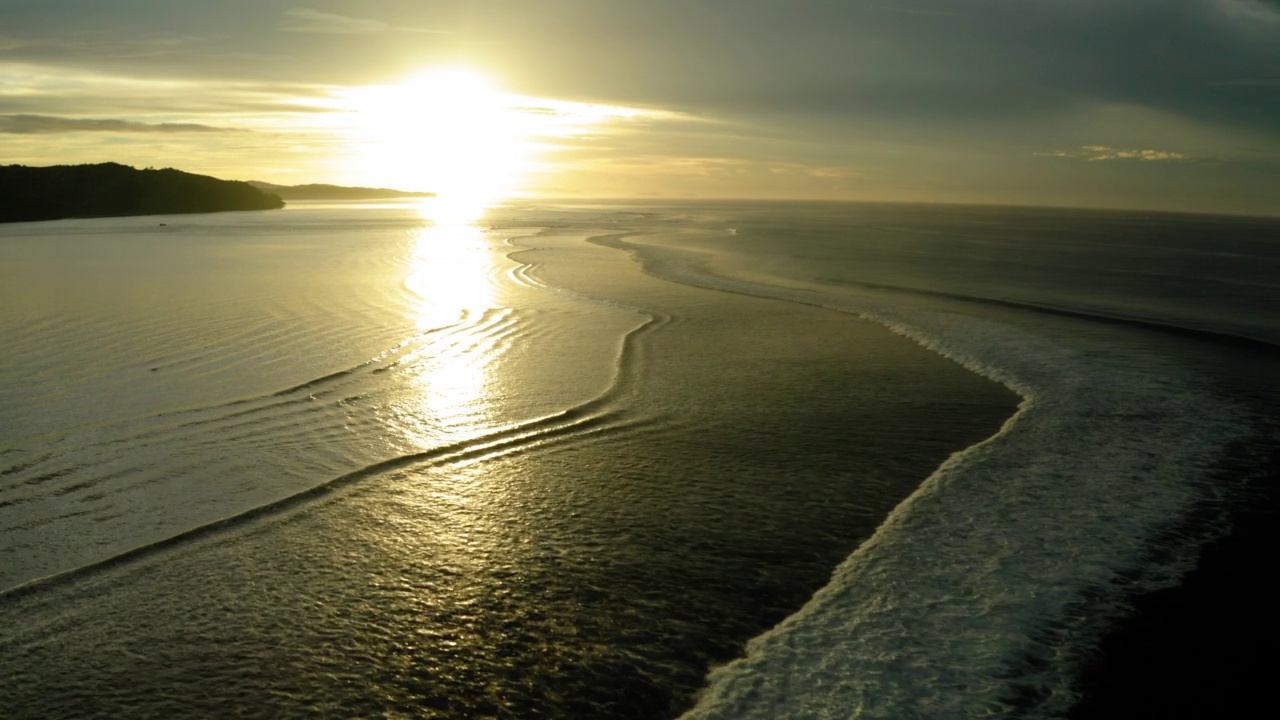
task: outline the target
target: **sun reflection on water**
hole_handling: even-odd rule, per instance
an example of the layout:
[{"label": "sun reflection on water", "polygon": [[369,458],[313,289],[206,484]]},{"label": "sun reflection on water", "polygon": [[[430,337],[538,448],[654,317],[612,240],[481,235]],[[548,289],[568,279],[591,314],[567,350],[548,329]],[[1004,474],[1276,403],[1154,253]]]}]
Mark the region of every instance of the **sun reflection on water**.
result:
[{"label": "sun reflection on water", "polygon": [[479,221],[484,211],[483,205],[445,201],[437,198],[425,201],[419,209],[430,223],[416,232],[405,285],[413,293],[412,318],[423,341],[418,361],[412,364],[413,397],[406,399],[405,413],[418,418],[417,442],[423,446],[475,436],[495,421],[490,401],[494,370],[504,352],[494,319],[508,313],[498,299],[496,252]]}]

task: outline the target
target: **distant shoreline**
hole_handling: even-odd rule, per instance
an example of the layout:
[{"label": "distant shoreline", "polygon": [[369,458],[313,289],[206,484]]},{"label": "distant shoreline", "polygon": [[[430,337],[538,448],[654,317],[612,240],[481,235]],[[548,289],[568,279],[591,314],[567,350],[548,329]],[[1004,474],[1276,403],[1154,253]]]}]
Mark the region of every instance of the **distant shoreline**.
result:
[{"label": "distant shoreline", "polygon": [[323,184],[287,186],[255,181],[233,181],[189,173],[175,169],[136,168],[116,163],[32,167],[20,165],[0,165],[0,223],[41,221],[82,218],[121,217],[280,209],[289,200],[368,200],[436,197],[436,193],[406,191],[384,188],[351,187]]},{"label": "distant shoreline", "polygon": [[426,198],[437,197],[435,192],[424,192],[406,191],[384,188],[353,187],[324,184],[308,184],[291,186],[279,185],[258,181],[248,181],[247,184],[264,192],[275,194],[287,201],[294,200],[364,200],[410,198]]}]

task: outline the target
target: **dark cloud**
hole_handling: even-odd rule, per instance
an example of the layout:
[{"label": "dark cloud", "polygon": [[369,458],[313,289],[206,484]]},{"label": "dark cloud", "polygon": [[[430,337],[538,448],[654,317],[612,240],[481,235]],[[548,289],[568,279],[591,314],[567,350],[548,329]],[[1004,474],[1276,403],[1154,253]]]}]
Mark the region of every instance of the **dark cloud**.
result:
[{"label": "dark cloud", "polygon": [[585,99],[674,107],[709,114],[824,114],[834,117],[931,124],[1016,122],[1094,104],[1132,104],[1208,122],[1240,125],[1271,134],[1280,132],[1280,95],[1260,92],[1266,81],[1280,76],[1280,22],[1271,22],[1280,3],[1245,0],[973,0],[944,3],[790,0],[618,3],[599,0],[545,0],[536,15],[521,11],[526,3],[487,3],[472,28],[503,37],[506,66],[530,70],[521,80],[543,93],[572,93]]},{"label": "dark cloud", "polygon": [[[203,114],[286,115],[304,116],[325,114],[333,111],[322,107],[276,99],[265,93],[260,96],[237,94],[222,88],[211,88],[205,93],[182,92],[159,98],[154,94],[130,95],[124,93],[78,92],[57,96],[6,95],[0,91],[0,115],[38,115],[70,117],[89,111],[97,115],[199,115]],[[282,91],[285,97],[303,98],[305,93]]]},{"label": "dark cloud", "polygon": [[970,17],[970,31],[976,44],[996,50],[1008,72],[1029,83],[1083,100],[1136,104],[1212,122],[1240,124],[1274,132],[1280,129],[1280,95],[1255,93],[1250,85],[1232,85],[1231,80],[1280,76],[1280,15],[1274,2],[1265,5],[1255,0],[1130,0],[1126,1],[1076,0],[1070,5],[1029,6],[1030,10],[1010,14],[996,2]]},{"label": "dark cloud", "polygon": [[[0,27],[10,31],[9,46],[0,41],[0,56],[89,66],[93,62],[143,71],[344,84],[376,81],[433,61],[479,58],[510,74],[520,92],[729,114],[823,113],[834,116],[919,122],[1014,122],[1088,103],[1131,103],[1215,123],[1237,124],[1273,134],[1280,125],[1280,96],[1266,84],[1280,77],[1280,3],[1275,0],[706,0],[539,0],[493,0],[489,2],[368,0],[355,13],[350,3],[311,0],[300,8],[295,0],[232,0],[201,4],[124,0],[107,5],[83,0],[12,0],[0,8]],[[425,34],[446,27],[450,35]]]},{"label": "dark cloud", "polygon": [[0,115],[0,133],[15,134],[48,134],[78,132],[147,133],[224,133],[247,132],[243,130],[190,123],[158,123],[154,124],[114,119],[87,119],[28,114]]}]

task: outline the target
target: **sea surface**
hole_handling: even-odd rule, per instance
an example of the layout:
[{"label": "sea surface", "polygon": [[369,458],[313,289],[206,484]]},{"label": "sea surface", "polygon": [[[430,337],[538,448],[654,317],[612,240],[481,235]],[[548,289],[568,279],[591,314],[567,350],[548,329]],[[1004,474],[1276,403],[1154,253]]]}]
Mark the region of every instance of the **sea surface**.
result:
[{"label": "sea surface", "polygon": [[1108,629],[1143,593],[1177,585],[1206,544],[1230,532],[1232,509],[1252,498],[1280,447],[1280,219],[989,207],[815,203],[528,203],[499,206],[469,219],[427,203],[293,204],[281,211],[0,224],[0,715],[7,717],[873,718],[1062,717],[1081,699],[1080,675]]}]

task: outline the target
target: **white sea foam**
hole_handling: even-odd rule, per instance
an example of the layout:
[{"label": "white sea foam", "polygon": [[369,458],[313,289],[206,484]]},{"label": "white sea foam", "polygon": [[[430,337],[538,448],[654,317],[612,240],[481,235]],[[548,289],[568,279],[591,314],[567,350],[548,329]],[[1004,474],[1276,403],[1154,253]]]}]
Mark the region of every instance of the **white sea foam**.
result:
[{"label": "white sea foam", "polygon": [[712,672],[698,703],[685,718],[856,718],[1055,717],[1072,705],[1071,672],[1129,591],[1160,587],[1177,579],[1194,557],[1196,547],[1160,548],[1160,538],[1195,505],[1221,448],[1247,430],[1243,412],[1219,399],[1191,373],[1159,358],[1077,337],[1044,333],[964,314],[905,308],[873,301],[822,295],[812,290],[766,286],[700,273],[698,257],[684,251],[646,246],[637,248],[649,271],[685,283],[827,306],[874,320],[1020,393],[1025,402],[995,437],[952,456],[834,573],[830,582],[799,612],[749,643],[744,657]]}]

